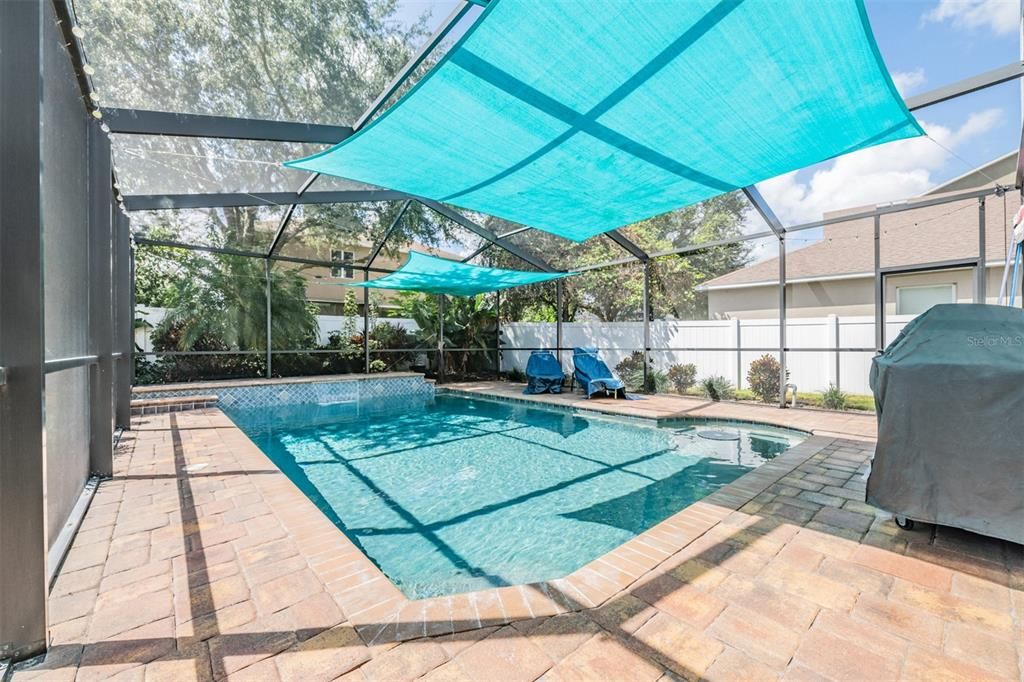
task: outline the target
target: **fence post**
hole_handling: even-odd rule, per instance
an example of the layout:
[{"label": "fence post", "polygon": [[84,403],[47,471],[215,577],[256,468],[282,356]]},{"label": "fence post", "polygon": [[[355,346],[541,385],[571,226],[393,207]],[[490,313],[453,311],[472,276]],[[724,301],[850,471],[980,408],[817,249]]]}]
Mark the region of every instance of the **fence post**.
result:
[{"label": "fence post", "polygon": [[976,281],[974,303],[986,303],[987,294],[986,290],[987,286],[986,239],[985,197],[978,197],[979,222],[978,233],[978,245],[979,253],[978,264],[976,270]]},{"label": "fence post", "polygon": [[826,353],[825,368],[825,374],[829,383],[839,387],[840,359],[840,328],[838,315],[832,314],[828,314],[825,328],[826,342],[825,347],[830,347],[834,349],[834,355],[833,362],[830,363]]},{"label": "fence post", "polygon": [[742,337],[742,321],[738,318],[733,320],[734,336],[734,342],[733,346],[736,350],[736,387],[738,390],[742,388],[743,376]]}]

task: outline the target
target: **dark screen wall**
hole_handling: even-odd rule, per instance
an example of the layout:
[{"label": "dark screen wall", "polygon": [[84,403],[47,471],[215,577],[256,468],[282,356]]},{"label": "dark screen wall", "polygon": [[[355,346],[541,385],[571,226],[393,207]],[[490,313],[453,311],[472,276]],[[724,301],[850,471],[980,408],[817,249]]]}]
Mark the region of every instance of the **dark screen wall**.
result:
[{"label": "dark screen wall", "polygon": [[[89,343],[90,297],[89,280],[89,187],[90,171],[88,135],[93,122],[82,101],[82,96],[51,5],[43,8],[55,21],[43,21],[43,88],[41,146],[42,169],[41,173],[44,305],[44,359],[48,361],[92,355]],[[44,409],[48,547],[54,544],[89,476],[90,413],[89,386],[91,367],[86,365],[46,373]]]}]

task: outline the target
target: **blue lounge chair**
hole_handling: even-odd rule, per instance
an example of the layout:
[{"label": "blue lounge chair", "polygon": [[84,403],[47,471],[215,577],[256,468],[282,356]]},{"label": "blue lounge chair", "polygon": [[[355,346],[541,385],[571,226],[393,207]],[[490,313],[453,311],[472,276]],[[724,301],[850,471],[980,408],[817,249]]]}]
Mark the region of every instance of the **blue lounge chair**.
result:
[{"label": "blue lounge chair", "polygon": [[523,394],[536,394],[548,392],[555,393],[561,393],[565,375],[560,364],[552,352],[544,350],[532,351],[526,367],[527,386]]},{"label": "blue lounge chair", "polygon": [[574,349],[574,382],[579,382],[588,398],[599,392],[611,393],[614,397],[619,397],[620,391],[625,398],[625,384],[614,375],[604,362],[599,358],[596,348],[579,347]]}]

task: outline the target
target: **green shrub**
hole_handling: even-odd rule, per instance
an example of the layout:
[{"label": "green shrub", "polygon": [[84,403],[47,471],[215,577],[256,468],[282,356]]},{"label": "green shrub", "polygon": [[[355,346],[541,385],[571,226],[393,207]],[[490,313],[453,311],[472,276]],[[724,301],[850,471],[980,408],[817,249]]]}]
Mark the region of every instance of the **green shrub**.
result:
[{"label": "green shrub", "polygon": [[379,359],[375,359],[370,362],[369,367],[370,373],[378,373],[383,372],[387,370],[387,364],[383,360]]},{"label": "green shrub", "polygon": [[689,363],[685,364],[674,364],[670,366],[667,375],[667,379],[677,393],[682,394],[695,385],[697,369],[695,364]]},{"label": "green shrub", "polygon": [[516,383],[526,383],[526,376],[524,372],[518,368],[514,367],[506,373],[506,377],[508,381]]},{"label": "green shrub", "polygon": [[713,375],[703,379],[701,382],[702,395],[705,397],[715,401],[732,399],[735,394],[735,389],[729,380],[722,376],[718,375]]},{"label": "green shrub", "polygon": [[632,353],[617,364],[615,368],[615,373],[624,383],[628,391],[639,391],[645,388],[643,375],[645,359],[643,351],[633,351]]},{"label": "green shrub", "polygon": [[648,369],[646,383],[644,386],[644,392],[649,393],[666,393],[669,385],[669,380],[668,376],[665,372],[652,367]]},{"label": "green shrub", "polygon": [[747,375],[747,382],[752,392],[763,402],[769,403],[778,401],[780,394],[780,381],[781,367],[779,362],[773,355],[766,354],[751,363]]},{"label": "green shrub", "polygon": [[847,394],[842,391],[836,386],[830,383],[828,389],[822,393],[822,406],[828,409],[837,410],[842,410],[846,408],[848,398]]}]

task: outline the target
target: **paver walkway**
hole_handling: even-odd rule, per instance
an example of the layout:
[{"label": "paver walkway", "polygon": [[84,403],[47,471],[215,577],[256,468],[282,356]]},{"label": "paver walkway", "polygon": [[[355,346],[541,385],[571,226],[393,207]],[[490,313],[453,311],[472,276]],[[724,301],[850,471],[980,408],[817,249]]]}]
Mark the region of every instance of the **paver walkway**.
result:
[{"label": "paver walkway", "polygon": [[[907,533],[863,503],[863,476],[873,447],[871,441],[815,437],[807,448],[784,456],[795,465],[766,465],[733,491],[698,503],[605,562],[589,579],[475,593],[477,597],[411,602],[394,597],[396,590],[218,409],[140,417],[116,455],[114,479],[102,483],[50,596],[51,648],[45,660],[18,665],[13,680],[395,680],[416,678],[493,680],[822,679],[1020,679],[1024,606],[1024,548],[930,525]],[[767,409],[813,428],[804,412]],[[833,432],[837,424],[824,420],[821,432]]]}]

